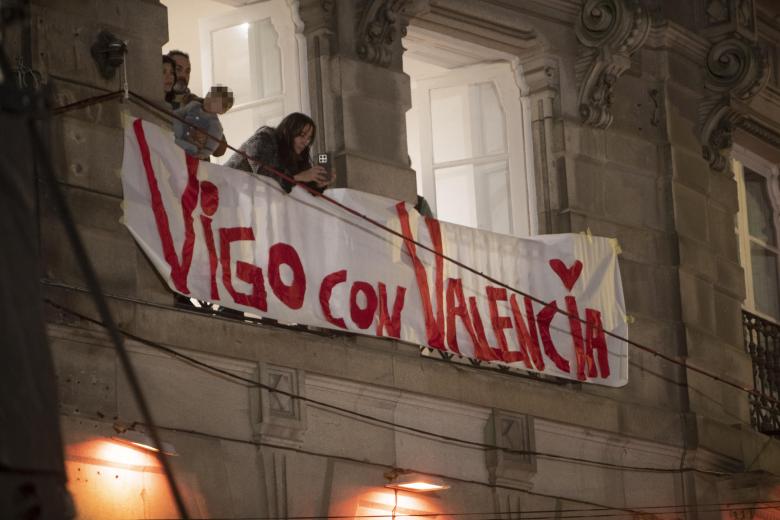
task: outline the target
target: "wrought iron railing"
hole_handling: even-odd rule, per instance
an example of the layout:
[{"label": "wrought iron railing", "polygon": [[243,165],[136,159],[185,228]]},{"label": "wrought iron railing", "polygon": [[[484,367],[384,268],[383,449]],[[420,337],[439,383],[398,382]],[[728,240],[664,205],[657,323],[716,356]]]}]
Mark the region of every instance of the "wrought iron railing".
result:
[{"label": "wrought iron railing", "polygon": [[772,435],[780,435],[780,368],[780,325],[743,310],[743,322],[745,347],[752,359],[753,377],[753,384],[757,393],[750,396],[752,425],[760,432]]}]

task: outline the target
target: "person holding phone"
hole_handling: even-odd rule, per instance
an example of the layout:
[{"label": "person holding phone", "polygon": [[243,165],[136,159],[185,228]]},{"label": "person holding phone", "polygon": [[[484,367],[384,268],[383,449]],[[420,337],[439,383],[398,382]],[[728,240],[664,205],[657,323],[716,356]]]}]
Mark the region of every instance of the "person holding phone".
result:
[{"label": "person holding phone", "polygon": [[278,176],[262,166],[268,166],[299,182],[303,182],[321,192],[335,181],[335,173],[320,165],[312,163],[310,146],[316,134],[316,127],[312,119],[307,115],[295,112],[288,115],[276,127],[262,126],[239,148],[248,158],[237,152],[224,164],[229,167],[275,178],[287,194],[292,190],[294,183]]}]

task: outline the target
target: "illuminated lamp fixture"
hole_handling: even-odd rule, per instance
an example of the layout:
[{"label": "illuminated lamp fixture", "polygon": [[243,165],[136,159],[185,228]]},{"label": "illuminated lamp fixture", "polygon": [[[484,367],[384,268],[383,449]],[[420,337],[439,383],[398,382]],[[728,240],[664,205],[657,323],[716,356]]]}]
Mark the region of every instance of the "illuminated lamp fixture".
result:
[{"label": "illuminated lamp fixture", "polygon": [[[129,429],[118,433],[112,437],[112,440],[138,448],[154,452],[159,450],[155,447],[152,438],[144,433]],[[179,456],[172,444],[166,442],[162,442],[162,452],[167,455],[172,456]]]},{"label": "illuminated lamp fixture", "polygon": [[396,490],[422,493],[440,491],[451,488],[443,480],[419,473],[396,469],[384,473],[384,475],[388,482],[385,487]]}]

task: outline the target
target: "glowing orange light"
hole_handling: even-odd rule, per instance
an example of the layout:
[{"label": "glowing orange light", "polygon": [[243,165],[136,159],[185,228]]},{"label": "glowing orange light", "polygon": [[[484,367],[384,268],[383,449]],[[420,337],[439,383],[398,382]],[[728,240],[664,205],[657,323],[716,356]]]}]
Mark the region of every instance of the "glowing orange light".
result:
[{"label": "glowing orange light", "polygon": [[136,442],[130,442],[131,445],[144,449],[155,452],[159,451],[156,447],[142,443]]},{"label": "glowing orange light", "polygon": [[411,482],[394,485],[396,487],[402,489],[413,491],[421,492],[442,490],[450,488],[449,486],[419,481]]},{"label": "glowing orange light", "polygon": [[155,458],[146,453],[140,451],[132,447],[114,442],[101,442],[97,458],[109,462],[130,466],[157,466],[158,464]]},{"label": "glowing orange light", "polygon": [[[81,518],[170,518],[176,516],[177,509],[159,462],[154,453],[126,442],[121,443],[109,438],[81,436],[78,441],[67,443],[65,465],[68,477],[68,488]],[[196,503],[204,503],[203,499],[189,490],[186,485],[180,483],[185,497],[193,496]]]},{"label": "glowing orange light", "polygon": [[420,493],[444,490],[449,489],[450,486],[438,479],[430,477],[426,475],[418,473],[399,473],[395,473],[385,474],[386,478],[392,479],[385,487],[398,490],[411,491]]},{"label": "glowing orange light", "polygon": [[[412,519],[416,517],[425,518],[440,513],[440,503],[422,493],[396,493],[386,490],[379,491],[374,490],[357,495],[357,505],[354,515],[358,517],[363,516],[373,516],[372,520]],[[341,509],[337,505],[335,509],[331,510],[331,515],[335,510],[339,514],[349,515],[352,511]],[[350,498],[350,502],[355,499]]]},{"label": "glowing orange light", "polygon": [[[127,430],[112,437],[112,440],[116,441],[135,447],[153,452],[159,452],[159,449],[153,445],[150,437],[145,434],[131,430]],[[162,442],[163,453],[173,456],[179,455],[171,443]]]}]

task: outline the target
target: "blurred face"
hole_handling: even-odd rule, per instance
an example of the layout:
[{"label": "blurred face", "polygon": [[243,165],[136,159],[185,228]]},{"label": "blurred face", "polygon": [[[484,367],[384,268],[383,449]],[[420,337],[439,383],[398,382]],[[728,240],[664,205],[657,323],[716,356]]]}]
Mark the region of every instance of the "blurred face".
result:
[{"label": "blurred face", "polygon": [[223,114],[227,111],[230,104],[230,95],[226,93],[217,93],[219,94],[209,93],[204,100],[203,105],[205,111],[218,114]]},{"label": "blurred face", "polygon": [[191,67],[189,59],[181,55],[174,55],[172,58],[176,65],[175,69],[176,77],[176,81],[175,90],[182,92],[187,88],[190,79]]},{"label": "blurred face", "polygon": [[313,127],[310,125],[306,125],[303,130],[299,135],[295,137],[293,141],[293,145],[294,151],[296,155],[301,155],[304,150],[311,142],[313,134]]},{"label": "blurred face", "polygon": [[168,63],[163,63],[162,68],[164,92],[169,92],[173,87],[175,78],[174,73],[173,67]]}]

